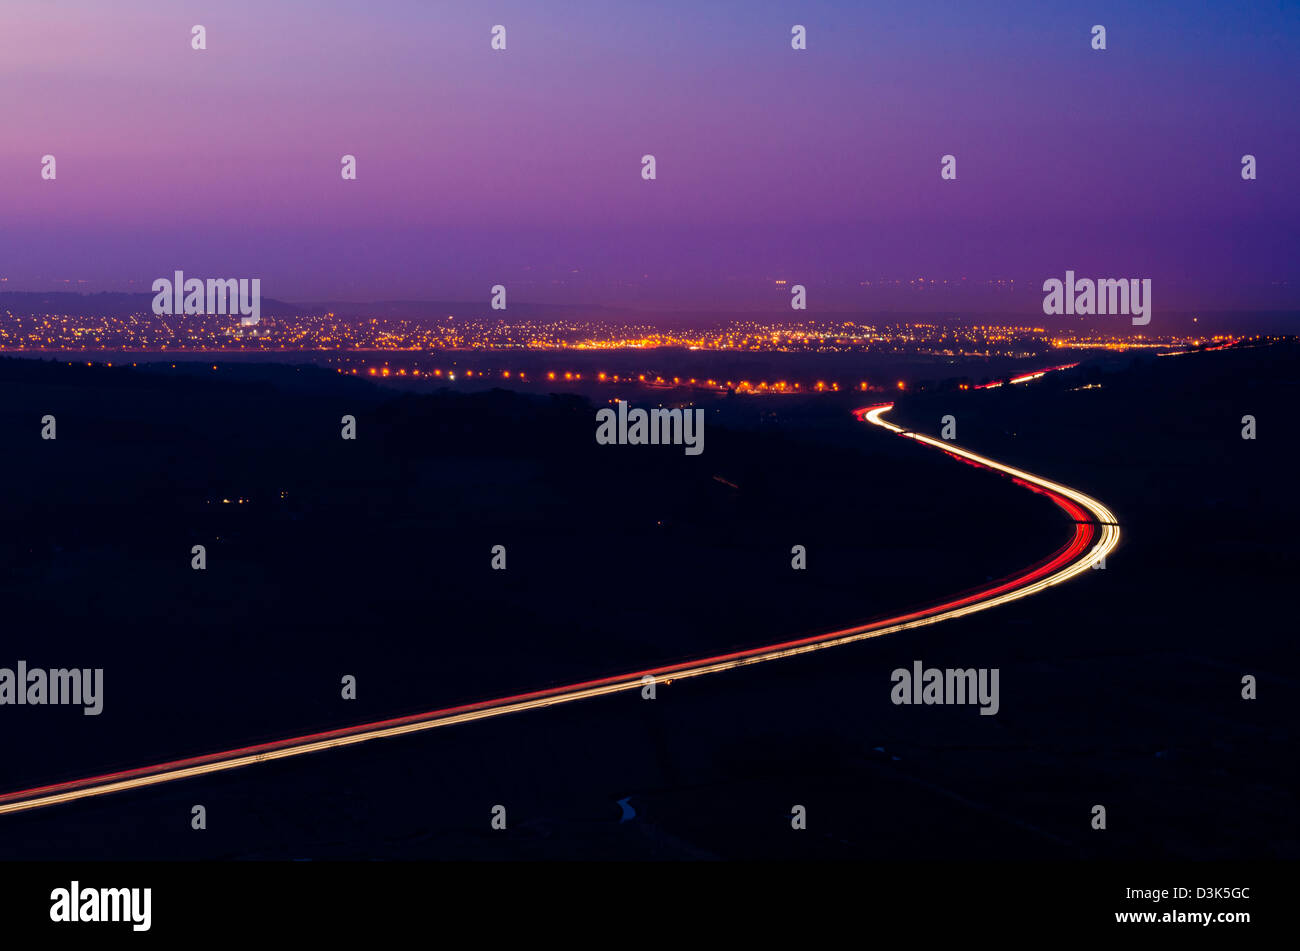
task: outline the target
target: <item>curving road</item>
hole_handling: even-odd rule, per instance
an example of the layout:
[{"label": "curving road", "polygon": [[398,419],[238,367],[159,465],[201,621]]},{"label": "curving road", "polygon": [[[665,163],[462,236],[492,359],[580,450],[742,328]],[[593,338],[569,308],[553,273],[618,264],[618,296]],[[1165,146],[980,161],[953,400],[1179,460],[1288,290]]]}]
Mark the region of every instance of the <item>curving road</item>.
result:
[{"label": "curving road", "polygon": [[946,442],[903,429],[881,418],[894,406],[890,403],[853,411],[859,419],[930,446],[966,462],[1002,473],[1027,488],[1050,497],[1076,524],[1072,540],[1040,564],[960,598],[902,615],[815,636],[619,675],[275,741],[0,795],[0,814],[13,813],[339,747],[641,688],[649,677],[658,681],[702,676],[833,647],[953,619],[1028,597],[1080,574],[1116,547],[1120,534],[1113,515],[1104,505],[1079,491],[998,462]]}]

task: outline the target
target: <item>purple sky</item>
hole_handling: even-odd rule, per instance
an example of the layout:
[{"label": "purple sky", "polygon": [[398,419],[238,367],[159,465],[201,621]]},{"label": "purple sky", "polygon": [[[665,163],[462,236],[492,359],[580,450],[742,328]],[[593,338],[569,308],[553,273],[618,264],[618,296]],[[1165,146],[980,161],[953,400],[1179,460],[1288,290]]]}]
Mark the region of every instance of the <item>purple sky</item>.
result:
[{"label": "purple sky", "polygon": [[[6,1],[0,22],[0,290],[140,290],[179,267],[192,276],[262,277],[263,295],[291,300],[417,298],[486,300],[491,283],[506,283],[514,300],[693,307],[781,305],[780,278],[807,284],[811,305],[868,309],[893,302],[879,280],[1016,278],[1028,309],[1042,298],[1035,285],[1070,268],[1086,276],[1153,278],[1156,307],[1300,306],[1299,15],[1281,3],[1025,3],[627,2],[275,2],[255,0]],[[1259,181],[1240,180],[1241,154],[1258,156]],[[640,155],[656,154],[659,180],[641,181]],[[942,154],[957,155],[958,181],[939,180]],[[358,181],[339,178],[342,154],[358,156]],[[791,24],[808,27],[808,50],[790,49]],[[506,52],[488,48],[493,23],[508,28]],[[208,50],[190,50],[190,26],[206,25]],[[58,181],[40,180],[40,157],[56,155]],[[968,298],[936,292],[922,306],[959,306]],[[1107,26],[1107,50],[1089,49],[1092,24]]]}]

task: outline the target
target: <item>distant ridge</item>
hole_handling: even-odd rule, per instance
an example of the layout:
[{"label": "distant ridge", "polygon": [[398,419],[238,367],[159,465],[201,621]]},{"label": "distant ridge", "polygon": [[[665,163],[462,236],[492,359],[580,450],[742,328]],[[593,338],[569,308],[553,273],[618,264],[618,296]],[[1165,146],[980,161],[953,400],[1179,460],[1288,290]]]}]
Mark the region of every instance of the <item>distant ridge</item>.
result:
[{"label": "distant ridge", "polygon": [[[488,302],[397,300],[393,301],[355,302],[332,301],[297,303],[262,297],[260,313],[264,316],[287,316],[330,313],[349,318],[381,317],[405,319],[444,319],[450,315],[467,317],[518,316],[541,318],[558,316],[595,315],[599,309],[588,307],[579,308],[511,302],[508,312],[492,312]],[[0,291],[0,311],[21,315],[36,315],[50,313],[84,314],[123,317],[133,313],[150,313],[154,293],[99,292],[95,293]]]},{"label": "distant ridge", "polygon": [[[122,317],[138,313],[151,313],[154,293],[137,294],[114,292],[104,292],[85,294],[70,292],[18,292],[0,291],[0,310],[19,315],[36,315],[49,313]],[[302,306],[264,297],[261,301],[261,316],[289,316],[308,312]]]},{"label": "distant ridge", "polygon": [[406,319],[439,318],[444,319],[448,316],[481,317],[494,317],[507,320],[512,316],[541,317],[574,316],[590,317],[610,313],[611,307],[553,305],[510,301],[507,311],[492,311],[486,298],[480,301],[393,300],[364,302],[329,301],[300,304],[301,312],[318,313],[328,312],[347,317],[386,317]]},{"label": "distant ridge", "polygon": [[[662,327],[714,326],[729,320],[767,320],[777,322],[854,320],[872,324],[906,324],[934,322],[952,325],[984,324],[1033,325],[1075,330],[1087,327],[1129,337],[1145,330],[1152,334],[1268,333],[1294,335],[1300,330],[1300,312],[1293,310],[1243,310],[1157,311],[1152,327],[1132,327],[1128,319],[1068,317],[1047,317],[1039,313],[998,312],[972,308],[955,311],[859,311],[815,310],[796,312],[780,309],[724,310],[663,310],[650,307],[618,307],[599,305],[560,305],[511,302],[507,311],[492,311],[488,302],[401,300],[363,302],[329,301],[297,303],[263,297],[260,311],[264,317],[331,314],[347,319],[383,318],[419,321],[443,321],[449,316],[508,322],[521,318],[539,320],[607,320],[637,322]],[[6,312],[21,316],[51,313],[121,317],[151,312],[153,293],[98,292],[94,293],[0,291],[0,317]]]}]

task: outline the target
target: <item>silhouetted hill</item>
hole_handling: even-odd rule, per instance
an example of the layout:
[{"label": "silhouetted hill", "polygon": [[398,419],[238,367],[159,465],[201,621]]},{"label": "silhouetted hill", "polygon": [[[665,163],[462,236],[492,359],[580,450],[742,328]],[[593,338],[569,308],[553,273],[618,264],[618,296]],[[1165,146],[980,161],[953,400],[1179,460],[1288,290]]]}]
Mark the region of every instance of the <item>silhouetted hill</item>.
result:
[{"label": "silhouetted hill", "polygon": [[[118,317],[151,312],[154,293],[141,294],[108,292],[85,294],[69,292],[27,292],[5,291],[0,293],[0,310],[17,315],[62,314]],[[289,316],[309,312],[301,306],[263,296],[261,300],[261,315],[266,316]]]}]

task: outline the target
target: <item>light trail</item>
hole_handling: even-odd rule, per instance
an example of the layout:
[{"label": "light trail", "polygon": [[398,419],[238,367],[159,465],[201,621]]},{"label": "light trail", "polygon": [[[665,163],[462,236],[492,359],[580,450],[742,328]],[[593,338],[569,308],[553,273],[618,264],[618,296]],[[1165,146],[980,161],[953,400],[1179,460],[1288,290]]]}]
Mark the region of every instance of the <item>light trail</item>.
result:
[{"label": "light trail", "polygon": [[853,411],[862,420],[938,449],[965,462],[1002,473],[1027,488],[1048,496],[1070,516],[1075,526],[1074,538],[1045,561],[1020,573],[956,599],[910,613],[828,633],[629,673],[291,738],[8,793],[0,796],[0,814],[14,813],[223,771],[280,759],[621,692],[641,689],[647,676],[656,681],[704,676],[758,663],[787,658],[962,617],[1025,598],[1077,576],[1117,547],[1120,532],[1113,515],[1104,505],[1081,492],[928,436],[908,431],[880,418],[894,406],[890,403]]},{"label": "light trail", "polygon": [[1076,368],[1080,364],[1076,362],[1069,364],[1045,368],[1042,370],[1025,373],[1006,379],[1001,379],[972,387],[977,390],[1001,387],[1005,384],[1017,384],[1038,379],[1049,373]]}]

